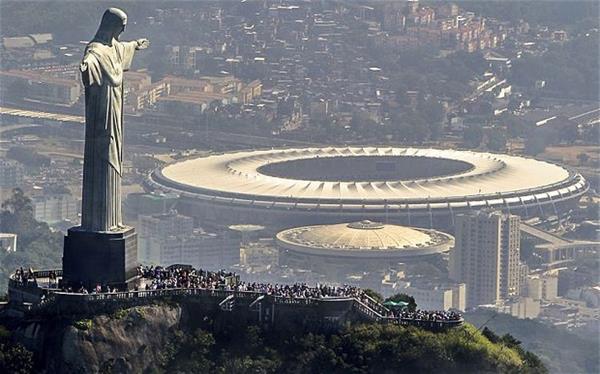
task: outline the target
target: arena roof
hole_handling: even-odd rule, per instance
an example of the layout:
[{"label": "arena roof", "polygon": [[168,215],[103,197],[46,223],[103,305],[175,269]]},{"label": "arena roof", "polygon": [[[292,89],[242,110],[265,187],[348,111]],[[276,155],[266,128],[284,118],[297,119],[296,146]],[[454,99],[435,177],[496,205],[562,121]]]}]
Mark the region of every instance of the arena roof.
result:
[{"label": "arena roof", "polygon": [[154,172],[149,181],[156,187],[172,190],[202,199],[237,205],[284,204],[286,209],[321,208],[326,205],[342,209],[377,205],[392,209],[421,209],[423,205],[431,209],[448,208],[507,206],[556,201],[585,192],[588,184],[581,176],[555,164],[523,157],[469,151],[389,147],[329,147],[323,148],[279,149],[227,153],[178,161]]},{"label": "arena roof", "polygon": [[306,226],[289,229],[279,232],[276,237],[280,246],[299,252],[315,254],[324,254],[340,256],[351,255],[376,256],[381,255],[399,257],[426,255],[447,251],[453,243],[453,237],[435,230],[408,227],[399,225],[385,224],[365,220],[359,222],[325,225]]}]

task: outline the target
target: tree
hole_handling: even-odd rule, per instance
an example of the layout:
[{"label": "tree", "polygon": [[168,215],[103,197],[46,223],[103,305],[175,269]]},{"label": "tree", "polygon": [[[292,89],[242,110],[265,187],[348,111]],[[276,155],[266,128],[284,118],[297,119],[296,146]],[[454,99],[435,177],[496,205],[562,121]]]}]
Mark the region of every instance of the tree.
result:
[{"label": "tree", "polygon": [[4,326],[0,326],[0,373],[28,374],[33,372],[33,354],[20,344],[12,342],[11,338],[11,334]]},{"label": "tree", "polygon": [[24,147],[12,147],[6,152],[6,157],[20,162],[27,166],[36,167],[49,166],[52,160],[48,157],[40,154],[36,152],[31,149]]},{"label": "tree", "polygon": [[558,134],[560,141],[564,142],[568,144],[573,144],[577,139],[579,134],[578,133],[578,127],[576,124],[572,124],[568,123],[563,127],[560,130]]},{"label": "tree", "polygon": [[430,130],[428,125],[422,117],[412,111],[410,111],[400,116],[399,123],[395,129],[395,137],[403,141],[421,143],[429,138],[430,134]]},{"label": "tree", "polygon": [[420,115],[424,120],[426,122],[429,129],[430,138],[435,140],[440,136],[443,122],[445,118],[445,113],[443,105],[439,101],[431,99],[426,100],[419,100],[418,110]]},{"label": "tree", "polygon": [[364,291],[366,295],[367,295],[375,300],[379,302],[383,301],[383,296],[379,293],[371,289],[365,289]]},{"label": "tree", "polygon": [[[350,324],[338,331],[323,332],[311,323],[302,322],[296,318],[283,318],[266,330],[257,326],[235,327],[231,324],[206,324],[210,330],[198,331],[179,330],[174,335],[182,337],[169,342],[164,349],[169,350],[173,347],[173,353],[162,369],[166,372],[262,373],[363,373],[460,372],[499,372],[544,373],[545,368],[533,354],[529,359],[516,340],[504,336],[493,343],[484,336],[473,326],[467,323],[462,327],[445,331],[430,331],[420,328],[378,323]],[[391,297],[399,301],[410,300],[405,294]]]},{"label": "tree", "polygon": [[[558,143],[560,139],[560,133],[555,126],[542,126],[529,129],[529,130],[526,136],[525,149],[527,153],[532,154],[537,154],[543,152],[545,148],[549,145]],[[530,150],[533,153],[529,153]]]},{"label": "tree", "polygon": [[493,343],[496,343],[500,341],[500,337],[490,329],[486,326],[482,331],[482,335],[483,335],[489,340]]},{"label": "tree", "polygon": [[547,82],[545,90],[549,91],[552,96],[591,99],[596,100],[599,95],[599,91],[598,46],[598,33],[592,33],[585,36],[580,36],[562,45],[551,46],[542,56],[530,56],[515,60],[512,70],[512,81],[520,81],[522,85],[533,87],[537,80],[543,80]]},{"label": "tree", "polygon": [[361,134],[366,135],[372,134],[373,130],[377,127],[377,123],[370,118],[366,112],[362,111],[355,111],[352,116],[350,123],[352,130],[356,132]]},{"label": "tree", "polygon": [[463,130],[463,143],[466,147],[471,148],[475,148],[479,147],[483,139],[483,131],[481,127],[477,125],[470,125]]},{"label": "tree", "polygon": [[28,198],[20,188],[15,188],[11,197],[2,203],[2,208],[7,210],[13,214],[30,215],[33,211],[32,201]]},{"label": "tree", "polygon": [[489,132],[488,137],[487,146],[491,151],[501,152],[505,151],[507,142],[506,133],[501,128],[495,127]]},{"label": "tree", "polygon": [[515,138],[524,136],[526,129],[526,125],[524,121],[520,118],[514,115],[507,114],[503,114],[501,118],[500,117],[501,122],[506,128],[511,138]]},{"label": "tree", "polygon": [[541,136],[533,136],[531,135],[526,138],[525,143],[525,153],[529,154],[534,156],[544,152],[547,144],[545,139]]},{"label": "tree", "polygon": [[522,341],[517,340],[515,337],[510,334],[507,333],[502,336],[501,341],[503,343],[507,346],[513,348],[520,346],[521,342]]},{"label": "tree", "polygon": [[[27,197],[21,189],[16,188],[8,199],[2,203],[2,210],[0,213],[0,229],[4,232],[10,232],[22,235],[35,229],[36,223],[33,214],[33,208],[31,200]],[[18,240],[22,241],[23,239],[20,235]]]},{"label": "tree", "polygon": [[577,155],[577,159],[579,160],[579,164],[582,165],[586,165],[590,158],[588,154],[582,152]]},{"label": "tree", "polygon": [[0,293],[5,290],[7,275],[19,266],[38,268],[55,268],[60,265],[63,239],[61,232],[52,232],[46,223],[35,220],[31,200],[19,189],[14,189],[11,197],[4,202],[0,214],[0,232],[8,232],[18,234],[19,248],[18,252],[0,253]]}]

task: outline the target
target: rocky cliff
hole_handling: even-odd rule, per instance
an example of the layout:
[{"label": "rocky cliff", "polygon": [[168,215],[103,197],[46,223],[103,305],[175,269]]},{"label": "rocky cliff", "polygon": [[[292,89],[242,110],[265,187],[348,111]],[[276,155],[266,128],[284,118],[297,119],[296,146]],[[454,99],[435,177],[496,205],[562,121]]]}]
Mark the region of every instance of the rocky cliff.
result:
[{"label": "rocky cliff", "polygon": [[169,306],[142,306],[126,310],[115,316],[101,315],[85,321],[80,321],[73,326],[69,326],[65,329],[59,354],[61,358],[57,363],[57,367],[61,368],[60,372],[70,372],[75,373],[104,371],[129,372],[144,372],[150,369],[157,369],[162,362],[161,357],[167,344],[178,327],[181,315],[181,308]]},{"label": "rocky cliff", "polygon": [[309,373],[376,373],[381,372],[394,373],[433,372],[456,373],[502,372],[545,373],[545,369],[537,357],[521,348],[518,341],[509,336],[497,336],[490,332],[483,334],[469,324],[444,331],[433,332],[414,327],[357,322],[352,324],[346,323],[335,329],[325,326],[315,326],[310,318],[279,318],[278,324],[257,326],[256,321],[237,313],[222,311],[199,301],[186,300],[178,302],[171,301],[142,306],[132,306],[97,314],[87,318],[71,318],[67,316],[14,321],[11,327],[14,336],[34,352],[36,373],[202,373],[206,372]]},{"label": "rocky cliff", "polygon": [[48,372],[65,373],[140,373],[158,370],[164,363],[165,348],[180,327],[182,312],[181,306],[169,305],[150,305],[118,310],[112,314],[102,314],[89,319],[67,320],[58,320],[39,322],[31,322],[19,328],[17,334],[26,345],[36,352]]}]

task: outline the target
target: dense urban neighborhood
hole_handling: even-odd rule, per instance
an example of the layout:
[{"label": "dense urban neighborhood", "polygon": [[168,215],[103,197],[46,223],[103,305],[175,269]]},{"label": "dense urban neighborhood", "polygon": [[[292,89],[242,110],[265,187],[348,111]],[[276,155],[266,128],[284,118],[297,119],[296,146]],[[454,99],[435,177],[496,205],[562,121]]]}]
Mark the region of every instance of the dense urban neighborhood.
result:
[{"label": "dense urban neighborhood", "polygon": [[[124,144],[122,181],[123,223],[137,229],[137,261],[153,271],[176,264],[237,274],[243,281],[227,289],[278,295],[287,292],[302,298],[333,286],[338,295],[370,293],[384,305],[399,294],[417,304],[419,311],[389,312],[393,318],[446,319],[495,323],[493,319],[539,326],[574,340],[573,349],[586,345],[597,358],[583,362],[553,357],[552,349],[508,329],[553,372],[597,372],[600,320],[600,194],[600,91],[598,3],[592,2],[512,2],[362,1],[245,0],[188,2],[182,1],[118,2],[129,19],[122,40],[148,39],[150,47],[138,53],[123,77]],[[8,292],[19,268],[19,288],[25,285],[29,274],[61,267],[64,236],[81,222],[88,85],[82,82],[82,57],[107,4],[93,2],[69,3],[68,10],[51,2],[8,2],[0,6],[0,296]],[[157,278],[144,289],[179,288],[179,282]],[[96,287],[81,287],[87,294]]]}]

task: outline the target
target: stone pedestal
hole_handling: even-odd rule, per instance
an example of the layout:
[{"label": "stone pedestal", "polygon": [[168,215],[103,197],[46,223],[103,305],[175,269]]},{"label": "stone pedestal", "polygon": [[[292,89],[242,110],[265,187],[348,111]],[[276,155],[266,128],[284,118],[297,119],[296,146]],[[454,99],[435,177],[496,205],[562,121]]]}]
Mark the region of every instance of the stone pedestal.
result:
[{"label": "stone pedestal", "polygon": [[98,284],[127,289],[131,287],[136,277],[137,271],[137,235],[133,227],[127,227],[120,231],[102,232],[95,232],[85,231],[78,227],[74,227],[69,230],[64,242],[63,261],[63,284],[76,288],[82,285],[90,289]]}]

